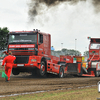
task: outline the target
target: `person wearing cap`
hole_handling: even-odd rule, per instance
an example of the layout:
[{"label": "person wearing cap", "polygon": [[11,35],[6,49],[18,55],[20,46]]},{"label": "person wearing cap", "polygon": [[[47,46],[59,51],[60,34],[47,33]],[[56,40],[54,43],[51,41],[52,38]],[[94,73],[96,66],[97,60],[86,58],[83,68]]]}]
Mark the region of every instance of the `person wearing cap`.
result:
[{"label": "person wearing cap", "polygon": [[11,71],[12,71],[13,63],[16,58],[17,57],[13,56],[11,51],[9,51],[8,56],[7,55],[4,59],[1,67],[3,67],[5,64],[5,73],[8,77],[8,80],[6,80],[7,83],[10,79]]}]

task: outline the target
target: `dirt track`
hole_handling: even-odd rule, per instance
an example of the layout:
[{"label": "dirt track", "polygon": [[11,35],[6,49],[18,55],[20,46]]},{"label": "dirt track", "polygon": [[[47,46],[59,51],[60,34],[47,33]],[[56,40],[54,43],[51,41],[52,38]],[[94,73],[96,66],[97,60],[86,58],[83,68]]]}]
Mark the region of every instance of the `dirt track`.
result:
[{"label": "dirt track", "polygon": [[29,74],[25,75],[27,74],[21,74],[17,76],[11,76],[11,80],[8,82],[4,82],[6,81],[2,78],[0,78],[0,95],[9,94],[19,93],[28,92],[40,91],[45,90],[53,90],[60,89],[75,88],[84,86],[97,85],[97,82],[100,81],[100,77],[75,77],[59,78],[55,77],[49,78],[51,77],[47,78],[34,78]]}]

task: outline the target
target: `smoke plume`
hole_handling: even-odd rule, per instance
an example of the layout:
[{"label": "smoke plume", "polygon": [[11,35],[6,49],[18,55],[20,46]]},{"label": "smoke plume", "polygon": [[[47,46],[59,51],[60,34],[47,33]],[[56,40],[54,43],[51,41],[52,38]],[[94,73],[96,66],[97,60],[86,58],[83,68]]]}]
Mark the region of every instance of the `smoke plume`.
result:
[{"label": "smoke plume", "polygon": [[[84,2],[89,0],[31,0],[31,2],[27,5],[29,5],[29,9],[28,13],[31,21],[34,21],[35,17],[40,14],[41,14],[41,10],[43,10],[43,9],[42,5],[46,5],[48,8],[53,7],[54,7],[60,3],[65,3],[66,2],[72,5],[73,3],[74,5],[77,4],[79,2],[85,1]],[[94,11],[97,13],[100,12],[100,0],[90,0],[94,7]]]},{"label": "smoke plume", "polygon": [[100,12],[100,0],[92,0],[92,3],[95,9],[96,14],[97,13]]}]

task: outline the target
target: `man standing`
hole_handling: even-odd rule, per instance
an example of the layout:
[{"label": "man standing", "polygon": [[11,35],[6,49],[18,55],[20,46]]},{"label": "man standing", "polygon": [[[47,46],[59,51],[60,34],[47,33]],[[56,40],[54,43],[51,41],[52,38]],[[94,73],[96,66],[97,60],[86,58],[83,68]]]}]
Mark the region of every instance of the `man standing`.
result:
[{"label": "man standing", "polygon": [[17,57],[13,56],[11,51],[9,51],[8,56],[7,55],[4,59],[1,67],[3,67],[5,64],[5,73],[8,77],[8,80],[6,80],[7,83],[10,79],[11,71],[12,71],[13,63],[16,58]]}]

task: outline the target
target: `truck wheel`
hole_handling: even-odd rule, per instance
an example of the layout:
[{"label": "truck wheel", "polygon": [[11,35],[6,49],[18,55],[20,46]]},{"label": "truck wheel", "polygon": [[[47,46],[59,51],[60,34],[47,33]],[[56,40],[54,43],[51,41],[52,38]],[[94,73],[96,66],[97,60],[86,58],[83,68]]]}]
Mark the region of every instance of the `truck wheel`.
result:
[{"label": "truck wheel", "polygon": [[41,62],[41,68],[40,66],[39,72],[40,76],[45,77],[46,75],[46,65],[44,61]]},{"label": "truck wheel", "polygon": [[59,73],[59,77],[62,78],[64,77],[64,71],[62,67],[60,67]]},{"label": "truck wheel", "polygon": [[20,73],[18,69],[17,68],[13,68],[12,71],[13,76],[14,75],[18,75]]},{"label": "truck wheel", "polygon": [[100,72],[96,71],[96,75],[94,76],[99,77],[99,73]]}]

